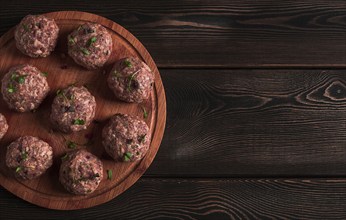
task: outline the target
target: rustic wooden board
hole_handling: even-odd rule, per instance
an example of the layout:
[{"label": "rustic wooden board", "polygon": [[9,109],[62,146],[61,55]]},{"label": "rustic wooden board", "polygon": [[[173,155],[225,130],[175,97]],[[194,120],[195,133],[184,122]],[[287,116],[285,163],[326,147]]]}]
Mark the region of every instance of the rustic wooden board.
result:
[{"label": "rustic wooden board", "polygon": [[19,200],[0,188],[0,211],[2,219],[22,219],[24,213],[32,219],[38,220],[55,219],[98,219],[102,220],[113,219],[214,219],[220,220],[237,219],[338,219],[346,219],[346,178],[315,178],[311,179],[307,178],[225,178],[221,179],[177,178],[141,178],[133,187],[115,199],[100,206],[84,210],[62,212],[54,210],[40,209],[35,206]]},{"label": "rustic wooden board", "polygon": [[241,69],[229,70],[170,70],[166,69],[161,71],[162,78],[165,85],[168,111],[167,122],[167,132],[163,139],[160,150],[154,162],[145,175],[159,177],[221,177],[248,176],[257,177],[280,176],[307,176],[311,177],[330,176],[346,176],[346,70],[317,69],[313,70],[284,70],[280,69],[246,70]]},{"label": "rustic wooden board", "polygon": [[262,67],[323,67],[327,66],[340,67],[346,67],[346,25],[345,21],[346,7],[346,0],[288,0],[284,2],[280,1],[264,0],[254,2],[253,0],[205,0],[196,2],[195,0],[150,2],[146,1],[104,1],[100,3],[91,3],[83,0],[46,2],[47,1],[30,1],[12,0],[0,7],[0,19],[3,23],[0,32],[4,32],[19,21],[19,18],[29,13],[43,13],[48,11],[73,9],[94,12],[120,23],[138,37],[141,42],[147,47],[159,67],[171,68],[176,67],[222,68],[247,67],[255,68]]},{"label": "rustic wooden board", "polygon": [[[123,192],[138,180],[152,162],[159,147],[164,131],[166,116],[166,104],[164,91],[159,72],[153,60],[142,44],[131,34],[121,26],[108,19],[92,14],[81,12],[64,11],[45,14],[55,19],[60,29],[60,38],[56,49],[49,57],[34,59],[21,54],[15,47],[15,42],[13,38],[13,28],[0,38],[0,73],[1,79],[11,66],[24,63],[29,63],[48,73],[48,82],[52,91],[36,112],[19,114],[9,110],[3,100],[0,101],[0,110],[6,117],[10,126],[8,133],[0,143],[0,183],[8,190],[21,198],[37,205],[53,209],[60,209],[65,210],[85,208],[95,206],[110,200]],[[153,137],[150,148],[147,154],[141,161],[133,163],[115,163],[105,154],[101,142],[101,130],[107,119],[112,115],[119,112],[135,115],[143,118],[142,106],[147,109],[149,116],[145,120],[149,126]],[[99,123],[93,123],[88,130],[68,135],[51,130],[51,125],[49,121],[50,107],[57,90],[65,87],[73,83],[80,85],[86,85],[96,98],[97,106],[95,119]],[[79,148],[86,148],[102,159],[104,166],[104,178],[99,187],[94,193],[86,196],[77,196],[67,193],[58,182],[58,171],[60,164],[60,158],[69,150],[66,143],[68,139],[80,144]],[[141,104],[130,104],[117,101],[106,85],[106,77],[111,68],[114,61],[130,55],[136,56],[142,59],[148,64],[155,74],[155,86],[149,100]],[[103,69],[95,71],[88,71],[76,64],[67,55],[67,44],[66,40],[67,34],[86,21],[90,21],[99,23],[106,27],[111,34],[114,42],[113,53]],[[37,136],[48,142],[54,149],[54,164],[46,174],[35,180],[27,181],[19,181],[13,178],[5,166],[5,157],[6,147],[10,142],[23,135]],[[107,180],[107,170],[113,170],[113,180]],[[92,141],[89,136],[93,136]]]}]

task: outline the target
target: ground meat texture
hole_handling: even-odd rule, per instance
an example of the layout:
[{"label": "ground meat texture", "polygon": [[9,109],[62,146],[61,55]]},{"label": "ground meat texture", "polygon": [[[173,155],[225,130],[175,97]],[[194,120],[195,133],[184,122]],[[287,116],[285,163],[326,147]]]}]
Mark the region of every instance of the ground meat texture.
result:
[{"label": "ground meat texture", "polygon": [[0,113],[0,141],[6,133],[8,129],[8,126],[5,116]]},{"label": "ground meat texture", "polygon": [[35,67],[27,64],[12,67],[7,74],[3,77],[1,90],[4,99],[10,109],[13,109],[19,112],[26,112],[38,108],[47,95],[50,90],[47,80],[43,73]]},{"label": "ground meat texture", "polygon": [[94,23],[85,23],[72,32],[68,37],[68,53],[73,59],[76,63],[88,69],[96,69],[102,67],[111,55],[112,47],[112,40],[111,36],[106,29],[102,26],[98,24]]},{"label": "ground meat texture", "polygon": [[117,114],[112,117],[108,123],[104,128],[102,132],[102,142],[104,147],[106,151],[114,160],[121,161],[133,161],[140,160],[146,153],[149,148],[151,137],[148,127],[145,122],[135,117],[124,114]]},{"label": "ground meat texture", "polygon": [[133,57],[129,57],[120,60],[115,63],[109,75],[107,80],[109,88],[111,89],[117,98],[126,102],[133,102],[140,103],[144,100],[148,99],[153,86],[154,80],[154,76],[149,67],[143,62],[137,58]]},{"label": "ground meat texture", "polygon": [[58,36],[59,32],[59,29],[53,18],[48,18],[42,15],[28,15],[23,18],[19,25],[16,28],[14,33],[16,42],[16,47],[23,53],[31,57],[45,57],[49,55],[54,49],[57,43]]},{"label": "ground meat texture", "polygon": [[95,97],[84,87],[69,86],[69,87],[63,90],[58,90],[55,98],[52,105],[52,109],[50,117],[51,121],[56,127],[62,131],[67,133],[74,132],[86,129],[92,121],[95,115],[96,105]]},{"label": "ground meat texture", "polygon": [[29,136],[25,136],[19,138],[15,141],[10,144],[7,148],[6,159],[6,164],[13,172],[17,178],[22,179],[33,179],[45,173],[48,168],[52,166],[53,160],[53,151],[51,146],[47,143],[43,141],[36,137]]},{"label": "ground meat texture", "polygon": [[94,155],[85,150],[77,150],[67,154],[66,156],[62,158],[62,163],[60,169],[59,175],[59,179],[61,183],[69,192],[80,195],[81,194],[87,194],[91,193],[96,190],[101,181],[103,177],[103,165],[100,159],[99,159]]}]

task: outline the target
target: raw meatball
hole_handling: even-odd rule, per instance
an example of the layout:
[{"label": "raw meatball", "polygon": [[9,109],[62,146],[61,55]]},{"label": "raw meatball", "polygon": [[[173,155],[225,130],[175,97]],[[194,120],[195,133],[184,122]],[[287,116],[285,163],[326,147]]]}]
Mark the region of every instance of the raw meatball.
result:
[{"label": "raw meatball", "polygon": [[8,129],[8,126],[5,116],[0,113],[0,141],[6,133]]},{"label": "raw meatball", "polygon": [[60,169],[59,175],[59,179],[62,185],[70,192],[78,195],[83,194],[87,194],[91,193],[96,190],[101,181],[103,177],[103,166],[101,161],[94,155],[90,153],[85,150],[77,150],[67,154],[65,158],[61,159],[63,160]]},{"label": "raw meatball", "polygon": [[126,161],[133,161],[140,160],[146,153],[150,145],[151,137],[148,127],[145,122],[135,117],[124,114],[116,114],[111,118],[109,122],[104,128],[102,132],[102,142],[104,146],[106,151],[114,160]]},{"label": "raw meatball", "polygon": [[19,138],[15,141],[10,144],[7,148],[6,159],[6,164],[14,173],[17,178],[22,179],[33,179],[45,173],[48,168],[52,166],[53,160],[53,151],[51,146],[47,143],[43,141],[36,137],[29,136],[25,136]]},{"label": "raw meatball", "polygon": [[106,29],[102,26],[98,24],[94,23],[85,23],[71,33],[68,37],[68,53],[74,60],[78,64],[88,69],[94,69],[99,68],[103,66],[110,56],[112,49],[112,40],[111,36]]},{"label": "raw meatball", "polygon": [[59,29],[53,18],[48,18],[42,15],[28,15],[23,18],[19,25],[16,28],[15,33],[16,47],[23,53],[31,57],[45,57],[49,55],[54,49],[57,43],[58,36],[59,32]]},{"label": "raw meatball", "polygon": [[137,58],[133,57],[122,59],[116,62],[108,77],[108,85],[118,99],[122,100],[126,102],[133,102],[140,103],[144,100],[148,99],[153,86],[154,80],[154,76],[149,67],[143,62]]},{"label": "raw meatball", "polygon": [[10,109],[13,109],[19,112],[26,112],[38,108],[47,95],[50,90],[47,80],[43,73],[35,67],[27,64],[12,67],[2,80],[2,94],[5,101]]},{"label": "raw meatball", "polygon": [[87,128],[94,118],[95,115],[96,105],[95,97],[91,95],[89,91],[83,86],[79,87],[71,86],[61,91],[59,89],[57,95],[54,100],[52,106],[52,111],[50,117],[52,122],[57,128],[66,133],[79,131]]}]

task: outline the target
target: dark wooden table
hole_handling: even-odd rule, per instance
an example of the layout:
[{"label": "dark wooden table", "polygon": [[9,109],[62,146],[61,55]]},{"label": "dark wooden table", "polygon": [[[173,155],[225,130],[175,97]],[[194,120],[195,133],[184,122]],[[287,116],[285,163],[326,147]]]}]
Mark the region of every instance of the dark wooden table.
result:
[{"label": "dark wooden table", "polygon": [[128,29],[145,45],[158,65],[163,79],[167,98],[167,125],[164,138],[158,154],[150,168],[136,184],[123,194],[110,202],[93,208],[76,211],[57,211],[41,208],[19,199],[0,187],[0,219],[138,219],[143,218],[210,219],[346,219],[346,0],[275,1],[271,0],[253,1],[244,0],[174,1],[76,1],[27,1],[7,0],[0,3],[0,35],[19,22],[23,16],[61,10],[79,10],[95,13],[111,19]]}]

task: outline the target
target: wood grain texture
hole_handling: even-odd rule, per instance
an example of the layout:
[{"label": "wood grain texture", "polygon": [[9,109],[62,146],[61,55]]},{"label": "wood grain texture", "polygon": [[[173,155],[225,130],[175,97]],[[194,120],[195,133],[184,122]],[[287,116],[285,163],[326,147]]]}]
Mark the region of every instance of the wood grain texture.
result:
[{"label": "wood grain texture", "polygon": [[[304,219],[346,219],[346,179],[334,176],[345,176],[346,140],[345,88],[346,80],[346,2],[342,0],[298,0],[276,1],[268,0],[254,1],[250,0],[158,1],[123,1],[105,0],[94,2],[75,0],[65,1],[49,0],[30,1],[13,0],[0,2],[0,35],[19,22],[21,18],[30,13],[36,14],[61,10],[78,10],[92,12],[111,19],[127,28],[146,46],[160,68],[167,94],[168,117],[164,140],[151,167],[137,183],[123,194],[105,204],[84,210],[60,212],[41,208],[19,199],[0,187],[0,219],[119,219]],[[311,176],[325,176],[330,178],[315,179]],[[301,66],[309,68],[316,70],[302,70]],[[284,68],[295,68],[298,70],[284,70]],[[329,68],[341,68],[334,72]],[[286,176],[285,180],[274,176]],[[289,176],[303,177],[286,179]],[[186,179],[177,179],[173,177],[186,177]],[[197,177],[211,177],[203,180]],[[262,177],[258,179],[250,178],[255,176]],[[249,178],[233,178],[239,176]]]},{"label": "wood grain texture", "polygon": [[[86,208],[101,204],[112,199],[124,191],[137,181],[153,161],[162,139],[166,118],[166,105],[164,91],[160,75],[154,62],[142,44],[132,35],[119,25],[107,19],[93,14],[78,12],[56,12],[47,14],[48,17],[54,18],[60,28],[59,41],[56,49],[49,57],[34,59],[21,54],[16,48],[12,29],[0,39],[0,74],[1,78],[12,66],[25,63],[31,64],[48,73],[47,79],[51,89],[49,96],[36,112],[22,113],[17,113],[9,110],[3,100],[0,101],[0,112],[6,116],[9,126],[8,132],[0,142],[0,184],[8,190],[23,199],[38,205],[48,208],[65,210]],[[150,129],[152,139],[148,152],[142,160],[131,163],[116,163],[108,157],[103,148],[101,136],[102,128],[110,117],[118,112],[133,115],[145,120]],[[87,130],[70,134],[65,134],[53,130],[49,118],[52,102],[58,89],[62,89],[74,83],[79,86],[85,85],[95,97],[97,103],[95,119],[98,123],[91,123]],[[104,167],[103,180],[96,191],[86,196],[76,196],[65,191],[58,181],[58,173],[60,165],[60,158],[69,151],[67,144],[68,140],[78,143],[78,148],[86,148],[101,159]],[[87,21],[100,23],[107,28],[113,39],[113,50],[110,58],[102,69],[93,71],[88,71],[74,63],[70,57],[61,58],[62,53],[67,54],[67,34],[71,32],[76,28]],[[149,99],[140,104],[117,101],[106,85],[107,74],[116,60],[128,56],[135,56],[145,61],[152,70],[155,77],[154,88]],[[53,147],[54,155],[54,164],[45,174],[34,180],[26,181],[17,181],[5,165],[6,146],[19,137],[25,135],[36,136],[46,141]],[[113,170],[113,180],[107,180],[107,170]],[[144,119],[142,107],[146,108],[149,117]],[[62,70],[61,65],[66,65]],[[90,141],[89,136],[94,136]]]},{"label": "wood grain texture", "polygon": [[168,114],[166,132],[159,152],[154,162],[146,174],[151,176],[198,177],[263,176],[346,176],[346,70],[321,70],[161,70],[166,91]]},{"label": "wood grain texture", "polygon": [[22,219],[24,214],[32,219],[136,219],[265,219],[346,219],[346,179],[218,179],[160,179],[142,178],[130,189],[115,199],[103,205],[84,210],[61,212],[39,208],[16,198],[0,188],[0,211],[2,219]]},{"label": "wood grain texture", "polygon": [[0,33],[4,33],[8,29],[18,23],[23,16],[30,13],[42,13],[61,10],[82,10],[96,13],[116,21],[135,34],[148,49],[160,67],[266,67],[280,66],[297,67],[310,67],[323,66],[346,67],[346,2],[342,0],[292,0],[283,2],[268,0],[261,1],[241,0],[230,1],[224,0],[210,0],[200,1],[188,0],[176,2],[172,1],[103,1],[99,4],[86,2],[81,0],[65,2],[60,1],[25,1],[11,0],[2,5],[0,12],[0,20],[2,24],[0,28]]}]

